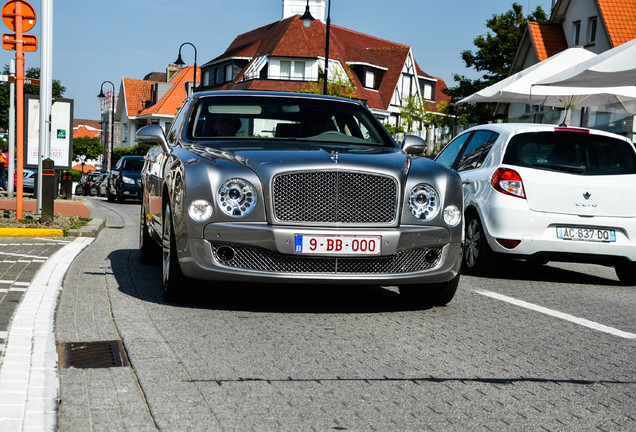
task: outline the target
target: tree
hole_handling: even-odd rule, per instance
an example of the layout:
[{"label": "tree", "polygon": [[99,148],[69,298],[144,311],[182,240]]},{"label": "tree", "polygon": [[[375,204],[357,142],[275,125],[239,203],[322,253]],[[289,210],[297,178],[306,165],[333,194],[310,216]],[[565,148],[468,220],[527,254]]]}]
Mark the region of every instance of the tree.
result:
[{"label": "tree", "polygon": [[93,137],[79,137],[73,139],[73,160],[79,160],[83,157],[86,159],[95,159],[103,154],[103,146],[99,138]]},{"label": "tree", "polygon": [[[0,127],[8,131],[9,121],[10,89],[10,83],[6,82],[0,83]],[[53,80],[52,85],[52,97],[57,98],[62,97],[66,89],[64,86],[62,86],[59,80]],[[26,69],[25,75],[27,78],[40,79],[40,69],[37,67]],[[24,94],[39,95],[40,91],[40,87],[35,85],[24,85]],[[9,74],[9,65],[5,65],[2,74],[7,75]]]},{"label": "tree", "polygon": [[[355,89],[351,84],[350,79],[347,79],[338,74],[335,79],[327,83],[327,95],[352,99],[355,94]],[[316,82],[309,82],[302,85],[299,90],[300,93],[319,94],[323,94],[324,88],[324,76],[323,79]]]},{"label": "tree", "polygon": [[428,110],[428,105],[415,95],[411,95],[406,100],[406,104],[401,108],[400,113],[402,118],[402,122],[406,127],[406,132],[412,132],[414,129],[414,125],[417,126],[417,129],[421,129],[425,116]]},{"label": "tree", "polygon": [[[522,6],[513,2],[511,10],[499,15],[494,15],[486,22],[489,32],[485,35],[480,35],[472,41],[478,49],[474,53],[468,49],[460,54],[467,68],[472,68],[485,74],[480,79],[472,80],[457,74],[452,76],[458,84],[454,87],[445,90],[445,93],[457,100],[467,96],[507,77],[511,67],[524,31],[529,22],[547,23],[548,18],[544,10],[539,5],[530,15],[524,16]],[[493,119],[494,104],[479,104],[462,105],[458,107],[458,113],[470,123],[483,123]]]}]

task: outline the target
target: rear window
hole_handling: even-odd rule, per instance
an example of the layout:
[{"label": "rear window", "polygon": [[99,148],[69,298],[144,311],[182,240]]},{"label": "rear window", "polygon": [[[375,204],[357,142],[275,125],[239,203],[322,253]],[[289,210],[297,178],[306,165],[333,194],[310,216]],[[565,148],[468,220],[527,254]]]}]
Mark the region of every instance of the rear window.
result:
[{"label": "rear window", "polygon": [[503,160],[504,164],[541,169],[574,173],[584,175],[611,175],[636,174],[636,154],[632,145],[625,141],[605,136],[576,132],[535,132],[519,134],[513,137],[508,144]]}]

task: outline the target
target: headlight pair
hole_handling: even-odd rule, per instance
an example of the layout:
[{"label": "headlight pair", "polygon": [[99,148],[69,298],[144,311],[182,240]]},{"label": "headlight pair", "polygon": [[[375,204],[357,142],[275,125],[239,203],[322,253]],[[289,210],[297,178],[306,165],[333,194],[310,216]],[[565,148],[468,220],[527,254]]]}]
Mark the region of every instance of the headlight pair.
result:
[{"label": "headlight pair", "polygon": [[[236,217],[242,217],[247,215],[252,212],[257,202],[257,197],[256,190],[252,184],[246,180],[238,178],[233,178],[223,183],[220,187],[217,193],[217,203],[222,212],[229,216]],[[204,222],[212,216],[213,210],[212,204],[205,200],[194,200],[189,207],[189,214],[191,218],[197,222]]]},{"label": "headlight pair", "polygon": [[[427,184],[421,183],[412,188],[408,197],[409,208],[412,215],[418,219],[425,221],[429,221],[436,217],[439,213],[441,206],[439,195],[435,188]],[[461,220],[461,211],[454,205],[448,205],[443,212],[443,217],[446,224],[452,227],[456,226]]]}]

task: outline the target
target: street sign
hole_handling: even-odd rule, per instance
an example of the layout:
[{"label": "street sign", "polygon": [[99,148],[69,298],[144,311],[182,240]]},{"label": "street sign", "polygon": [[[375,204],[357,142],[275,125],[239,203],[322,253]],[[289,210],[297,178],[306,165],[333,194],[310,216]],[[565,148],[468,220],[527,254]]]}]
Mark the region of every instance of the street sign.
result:
[{"label": "street sign", "polygon": [[[33,52],[37,51],[37,37],[33,35],[23,34],[22,36],[23,46],[23,50]],[[15,33],[4,33],[2,36],[2,48],[9,50],[16,50],[16,45],[17,45]]]},{"label": "street sign", "polygon": [[26,32],[32,29],[36,22],[37,18],[35,10],[31,4],[23,0],[9,0],[3,7],[1,12],[3,21],[8,28],[13,31],[16,31],[15,19],[17,18],[15,12],[17,2],[21,3],[22,7],[22,31]]},{"label": "street sign", "polygon": [[[40,85],[40,81],[39,79],[29,78],[25,77],[23,81],[24,85],[34,85],[38,86]],[[16,78],[15,76],[7,75],[0,75],[0,82],[5,82],[14,83],[16,82]]]}]

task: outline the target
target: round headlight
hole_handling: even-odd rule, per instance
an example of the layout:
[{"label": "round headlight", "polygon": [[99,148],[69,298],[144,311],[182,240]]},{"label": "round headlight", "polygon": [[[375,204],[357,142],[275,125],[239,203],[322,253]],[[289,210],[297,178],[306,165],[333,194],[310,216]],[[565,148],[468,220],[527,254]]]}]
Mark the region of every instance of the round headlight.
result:
[{"label": "round headlight", "polygon": [[438,193],[432,186],[425,184],[418,184],[409,192],[409,208],[411,212],[416,218],[427,221],[432,219],[439,213],[440,207],[440,202]]},{"label": "round headlight", "polygon": [[197,222],[203,222],[209,219],[212,215],[213,209],[212,204],[205,200],[195,200],[190,204],[189,211],[189,215],[191,219]]},{"label": "round headlight", "polygon": [[453,227],[458,225],[461,220],[461,213],[459,209],[454,205],[450,205],[444,209],[443,216],[445,221],[449,226]]},{"label": "round headlight", "polygon": [[249,214],[254,208],[257,202],[257,198],[256,191],[253,185],[244,179],[234,178],[223,183],[219,189],[217,200],[219,206],[224,213],[230,216],[241,217]]}]

